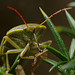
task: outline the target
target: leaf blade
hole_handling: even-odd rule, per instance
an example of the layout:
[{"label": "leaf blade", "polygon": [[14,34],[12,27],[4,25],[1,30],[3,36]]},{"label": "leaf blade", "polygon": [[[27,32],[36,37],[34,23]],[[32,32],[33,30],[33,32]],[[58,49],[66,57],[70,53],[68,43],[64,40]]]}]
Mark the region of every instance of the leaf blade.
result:
[{"label": "leaf blade", "polygon": [[68,21],[72,29],[75,31],[75,21],[72,16],[71,16],[69,12],[65,11],[67,18]]},{"label": "leaf blade", "polygon": [[59,66],[67,62],[68,61],[60,61],[62,62],[57,62],[55,65],[50,68],[49,72],[50,72]]},{"label": "leaf blade", "polygon": [[60,26],[56,26],[56,29],[57,31],[67,35],[73,38],[75,38],[75,32],[72,30],[66,27]]},{"label": "leaf blade", "polygon": [[61,69],[66,70],[71,70],[75,68],[75,58],[73,59],[61,67]]},{"label": "leaf blade", "polygon": [[71,59],[74,57],[75,47],[75,39],[72,39],[69,51],[70,60]]},{"label": "leaf blade", "polygon": [[[69,59],[67,52],[67,49],[66,49],[62,39],[61,38],[59,34],[56,30],[54,26],[54,25],[50,19],[47,21],[47,23],[55,39],[61,53],[67,57]],[[44,11],[40,8],[40,10],[46,20],[48,17]]]},{"label": "leaf blade", "polygon": [[48,63],[53,65],[57,64],[57,62],[51,59],[44,59],[42,60]]},{"label": "leaf blade", "polygon": [[63,61],[67,61],[68,59],[60,52],[54,48],[50,46],[45,46],[46,50],[47,49],[56,56]]},{"label": "leaf blade", "polygon": [[72,2],[67,5],[70,7],[75,7],[75,2]]}]

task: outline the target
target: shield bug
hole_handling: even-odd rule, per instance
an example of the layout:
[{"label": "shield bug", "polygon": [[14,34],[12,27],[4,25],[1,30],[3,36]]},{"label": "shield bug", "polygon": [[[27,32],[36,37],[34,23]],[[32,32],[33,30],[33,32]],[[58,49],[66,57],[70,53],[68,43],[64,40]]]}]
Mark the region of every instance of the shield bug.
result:
[{"label": "shield bug", "polygon": [[[10,69],[9,63],[9,57],[11,60],[10,61],[12,61],[13,57],[14,59],[14,56],[10,58],[8,55],[9,54],[11,54],[16,55],[13,53],[19,53],[20,54],[20,58],[23,59],[34,59],[34,65],[36,63],[38,55],[39,56],[40,56],[46,52],[48,51],[46,49],[42,50],[41,48],[44,48],[44,45],[49,45],[53,42],[51,40],[41,43],[40,43],[37,41],[41,38],[40,37],[45,29],[46,29],[46,26],[42,25],[43,24],[49,19],[55,15],[60,12],[68,9],[68,8],[60,10],[53,14],[46,20],[40,24],[31,23],[27,24],[21,14],[15,9],[11,7],[7,7],[10,9],[14,11],[20,16],[24,23],[25,24],[19,25],[9,30],[6,34],[7,35],[3,37],[0,48],[2,54],[5,53],[6,55],[6,61],[7,71],[11,70]],[[4,59],[3,57],[3,60],[5,63]]]}]

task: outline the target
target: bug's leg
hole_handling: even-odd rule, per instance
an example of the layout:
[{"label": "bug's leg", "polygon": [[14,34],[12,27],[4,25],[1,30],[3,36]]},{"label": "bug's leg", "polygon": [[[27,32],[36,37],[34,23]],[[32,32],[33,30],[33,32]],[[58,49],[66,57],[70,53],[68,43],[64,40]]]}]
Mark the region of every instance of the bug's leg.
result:
[{"label": "bug's leg", "polygon": [[0,53],[2,53],[2,48],[4,44],[5,39],[3,38],[1,42],[0,49]]},{"label": "bug's leg", "polygon": [[51,45],[52,43],[52,41],[50,40],[44,42],[40,43],[39,42],[39,46],[43,48],[45,44],[46,45]]},{"label": "bug's leg", "polygon": [[23,56],[27,51],[29,47],[30,43],[27,43],[27,44],[23,50],[20,54],[21,59]]},{"label": "bug's leg", "polygon": [[42,52],[40,52],[34,55],[35,56],[30,56],[20,57],[23,59],[34,59],[34,64],[36,64],[37,58],[38,57],[44,53],[48,51],[49,50],[45,50]]},{"label": "bug's leg", "polygon": [[3,41],[2,46],[7,42],[8,42],[14,47],[18,49],[20,49],[20,47],[12,40],[7,36],[4,36],[3,39],[4,43]]},{"label": "bug's leg", "polygon": [[9,64],[8,55],[8,54],[19,53],[24,49],[14,49],[12,50],[8,50],[6,53],[6,59],[7,71],[8,72],[10,68]]},{"label": "bug's leg", "polygon": [[[1,53],[4,51],[4,45],[7,41],[9,43],[14,47],[18,49],[20,49],[20,47],[12,40],[7,36],[4,36],[1,43],[0,49]],[[4,59],[4,58],[2,58],[2,59],[5,64]]]},{"label": "bug's leg", "polygon": [[41,60],[39,60],[39,62],[35,65],[32,67],[31,71],[31,75],[36,75],[34,73],[41,63]]},{"label": "bug's leg", "polygon": [[26,56],[21,58],[24,59],[34,59],[34,63],[32,65],[36,67],[31,70],[31,74],[34,75],[34,72],[39,65],[36,64],[37,60],[37,56],[38,57],[44,53],[48,51],[49,50],[45,50],[42,52],[40,52],[36,54],[33,56]]},{"label": "bug's leg", "polygon": [[[44,45],[51,45],[53,43],[51,42],[53,41],[49,40],[41,43],[39,43],[39,47],[44,48]],[[34,45],[32,48],[37,48],[37,44],[38,43],[34,42],[33,41]]]},{"label": "bug's leg", "polygon": [[[2,51],[3,47],[2,49],[4,40],[3,38],[0,45],[0,56],[2,55]],[[5,63],[3,57],[2,58],[3,63]]]},{"label": "bug's leg", "polygon": [[[5,42],[4,36],[1,42],[0,49],[0,57],[2,55],[4,48],[4,40]],[[2,56],[2,60],[5,65],[5,61],[3,57]]]},{"label": "bug's leg", "polygon": [[[28,43],[24,49],[14,49],[14,50],[9,50],[6,52],[6,64],[7,64],[7,73],[9,71],[9,60],[8,60],[8,54],[12,54],[12,53],[20,53],[20,57],[22,58],[23,56],[27,51],[29,47],[29,45],[30,43]],[[20,52],[21,52],[21,53]]]},{"label": "bug's leg", "polygon": [[[38,42],[37,40],[37,37],[35,33],[33,33],[36,43],[37,47],[40,53],[41,52],[43,51],[41,50]],[[35,30],[34,29],[34,31],[35,31]]]},{"label": "bug's leg", "polygon": [[[42,48],[44,48],[43,50],[43,51],[48,49],[45,48],[44,47],[46,46],[44,45],[46,45],[50,46],[52,43],[52,41],[50,39],[49,41],[43,42],[38,45]],[[44,54],[39,56],[44,59],[46,58],[47,60],[48,56],[48,53],[44,53]]]}]

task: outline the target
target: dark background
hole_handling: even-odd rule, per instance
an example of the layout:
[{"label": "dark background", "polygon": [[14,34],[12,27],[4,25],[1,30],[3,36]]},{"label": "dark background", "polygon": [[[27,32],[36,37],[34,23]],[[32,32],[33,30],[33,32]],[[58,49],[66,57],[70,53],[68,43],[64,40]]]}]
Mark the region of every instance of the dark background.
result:
[{"label": "dark background", "polygon": [[[7,8],[9,6],[16,8],[22,15],[27,23],[39,23],[39,24],[44,21],[44,19],[39,9],[39,5],[48,15],[50,15],[60,9],[67,7],[67,4],[75,0],[0,0],[0,41],[1,41],[3,36],[5,35],[7,31],[13,27],[18,25],[23,24],[23,22],[19,16],[14,12]],[[62,12],[58,14],[52,18],[52,20],[55,25],[55,26],[60,25],[69,27],[68,20],[67,22],[65,14],[66,13]],[[43,61],[43,65],[42,63],[38,69],[37,68],[36,75],[51,75],[49,74],[53,75],[56,75],[57,71],[56,73],[56,70],[55,70],[50,73],[48,71],[51,66],[44,62]],[[52,40],[53,41],[52,46],[57,49],[58,49],[55,41],[48,27],[46,24],[45,22],[46,27],[47,26],[47,30],[45,31],[44,35],[41,40],[42,41]],[[71,38],[70,38],[65,35],[61,34],[62,39],[63,39],[67,49],[69,49],[69,45],[70,45]],[[75,18],[75,10],[74,7],[71,11],[70,9],[69,11],[74,18]],[[50,53],[49,54],[49,58],[54,59],[59,61],[59,59],[58,59],[53,55]]]}]

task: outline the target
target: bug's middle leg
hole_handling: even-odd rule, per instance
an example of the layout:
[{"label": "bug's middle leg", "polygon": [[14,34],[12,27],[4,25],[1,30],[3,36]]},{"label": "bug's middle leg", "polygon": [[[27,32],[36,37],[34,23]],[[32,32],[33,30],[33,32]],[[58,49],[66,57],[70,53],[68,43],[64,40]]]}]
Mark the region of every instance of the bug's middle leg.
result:
[{"label": "bug's middle leg", "polygon": [[34,73],[36,69],[38,66],[36,63],[37,62],[37,58],[44,53],[48,51],[49,50],[44,50],[44,51],[40,53],[40,52],[35,54],[34,56],[30,56],[20,57],[23,59],[33,59],[34,61],[34,63],[32,65],[36,67],[32,68],[31,73],[31,75],[34,75]]},{"label": "bug's middle leg", "polygon": [[34,59],[34,64],[35,64],[37,60],[37,56],[38,57],[48,51],[49,50],[44,50],[44,51],[40,53],[40,52],[35,54],[34,56],[30,56],[20,57],[23,59]]}]

